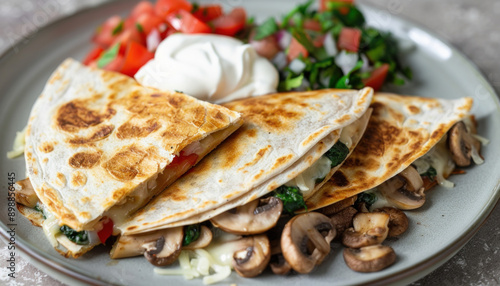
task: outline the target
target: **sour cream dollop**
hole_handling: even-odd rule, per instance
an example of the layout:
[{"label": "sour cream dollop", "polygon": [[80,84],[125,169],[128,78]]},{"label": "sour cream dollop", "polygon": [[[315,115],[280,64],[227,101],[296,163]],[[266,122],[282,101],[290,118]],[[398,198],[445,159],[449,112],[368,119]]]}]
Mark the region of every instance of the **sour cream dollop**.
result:
[{"label": "sour cream dollop", "polygon": [[228,102],[236,99],[276,92],[279,79],[278,71],[268,60],[258,55],[253,47],[238,40],[227,36],[200,34],[172,34],[158,46],[154,58],[141,68],[134,76],[141,85],[169,91],[180,91],[200,99],[216,103]]}]

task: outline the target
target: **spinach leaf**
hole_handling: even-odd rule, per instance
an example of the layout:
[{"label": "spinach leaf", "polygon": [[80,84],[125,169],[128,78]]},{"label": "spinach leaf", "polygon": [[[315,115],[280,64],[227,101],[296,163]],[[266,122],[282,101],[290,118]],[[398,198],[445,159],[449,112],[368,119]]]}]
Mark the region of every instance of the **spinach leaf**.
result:
[{"label": "spinach leaf", "polygon": [[343,162],[349,153],[349,148],[343,143],[339,141],[337,141],[337,143],[324,154],[331,162],[331,166],[332,168],[337,166],[338,165]]},{"label": "spinach leaf", "polygon": [[190,225],[184,226],[184,233],[183,246],[186,246],[195,241],[199,238],[201,232],[201,228],[200,224],[192,224],[194,225]]},{"label": "spinach leaf", "polygon": [[370,208],[378,199],[376,194],[374,193],[368,192],[365,192],[358,194],[357,201],[356,199],[355,205],[362,204],[360,203],[365,203],[367,208]]},{"label": "spinach leaf", "polygon": [[429,178],[432,181],[434,181],[436,176],[437,176],[437,172],[435,168],[431,166],[432,167],[429,167],[427,171],[425,173],[421,174],[421,176],[425,176]]},{"label": "spinach leaf", "polygon": [[71,241],[79,245],[88,245],[89,243],[88,235],[87,231],[82,231],[78,232],[66,225],[64,225],[60,227],[60,231]]},{"label": "spinach leaf", "polygon": [[283,185],[274,191],[272,195],[280,199],[283,203],[283,207],[285,211],[292,215],[293,215],[296,210],[303,208],[307,209],[303,196],[297,187],[291,187]]}]

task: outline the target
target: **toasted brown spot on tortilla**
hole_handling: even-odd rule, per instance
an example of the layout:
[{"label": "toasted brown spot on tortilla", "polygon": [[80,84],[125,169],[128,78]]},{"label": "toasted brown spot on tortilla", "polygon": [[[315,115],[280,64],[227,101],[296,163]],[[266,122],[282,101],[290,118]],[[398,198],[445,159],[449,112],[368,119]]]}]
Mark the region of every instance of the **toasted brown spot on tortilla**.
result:
[{"label": "toasted brown spot on tortilla", "polygon": [[49,153],[53,151],[54,149],[54,144],[50,142],[44,142],[39,146],[39,150],[44,153]]},{"label": "toasted brown spot on tortilla", "polygon": [[127,230],[131,231],[139,227],[135,226],[129,226],[131,227],[127,227]]},{"label": "toasted brown spot on tortilla", "polygon": [[114,129],[114,125],[103,125],[105,126],[100,126],[91,136],[87,138],[81,137],[77,137],[69,140],[70,145],[71,144],[85,144],[102,140],[106,138],[111,134]]},{"label": "toasted brown spot on tortilla", "polygon": [[130,122],[125,123],[119,127],[116,134],[117,138],[122,139],[126,139],[144,137],[148,136],[151,133],[159,129],[162,126],[155,119],[151,119],[146,122],[144,126],[138,126]]},{"label": "toasted brown spot on tortilla", "polygon": [[64,186],[65,186],[67,181],[66,180],[66,176],[63,174],[59,172],[56,175],[57,181],[59,185],[63,187]]},{"label": "toasted brown spot on tortilla", "polygon": [[81,172],[79,171],[77,171],[73,173],[71,179],[71,183],[74,187],[78,187],[83,186],[86,184],[87,180],[87,176]]},{"label": "toasted brown spot on tortilla", "polygon": [[149,96],[154,97],[160,97],[163,95],[159,94],[152,94]]},{"label": "toasted brown spot on tortilla", "polygon": [[[271,150],[272,146],[271,145],[267,145],[267,146],[261,149],[257,152],[252,160],[244,165],[244,166],[238,169],[238,171],[240,171],[246,168],[254,165],[261,160],[266,153],[270,150]],[[254,131],[256,130],[251,130]]]},{"label": "toasted brown spot on tortilla", "polygon": [[80,152],[73,155],[69,160],[69,165],[74,168],[87,168],[85,169],[93,168],[99,161],[102,155],[102,154],[101,150],[97,152]]},{"label": "toasted brown spot on tortilla", "polygon": [[108,108],[103,111],[92,110],[86,106],[85,101],[81,100],[74,100],[61,106],[57,112],[57,123],[60,128],[65,131],[70,132],[74,132],[81,128],[87,128],[91,126],[97,125],[114,115],[116,112],[113,108]]},{"label": "toasted brown spot on tortilla", "polygon": [[329,128],[330,127],[326,126],[324,127],[323,127],[307,137],[301,144],[304,146],[306,146],[310,144],[313,141],[321,137],[325,137],[324,136],[320,136],[326,131],[324,130],[328,130]]},{"label": "toasted brown spot on tortilla", "polygon": [[121,151],[116,154],[110,159],[106,162],[105,162],[103,166],[112,176],[121,181],[127,181],[131,180],[135,178],[139,172],[139,166],[142,160],[146,157],[147,153],[132,145],[125,148]]},{"label": "toasted brown spot on tortilla", "polygon": [[273,166],[271,167],[270,171],[274,170],[280,167],[280,166],[284,165],[290,160],[293,158],[293,154],[291,154],[277,158]]},{"label": "toasted brown spot on tortilla", "polygon": [[420,110],[417,106],[411,105],[408,107],[408,111],[409,110],[411,114],[417,114],[421,111]]},{"label": "toasted brown spot on tortilla", "polygon": [[79,215],[84,218],[88,219],[92,216],[87,212],[80,212]]},{"label": "toasted brown spot on tortilla", "polygon": [[114,191],[112,195],[112,197],[116,202],[120,201],[127,195],[128,191],[128,189],[126,188],[121,188],[119,189]]},{"label": "toasted brown spot on tortilla", "polygon": [[338,171],[334,173],[330,180],[336,186],[343,187],[348,185],[349,184],[349,180],[347,179],[345,175],[342,171],[338,170]]},{"label": "toasted brown spot on tortilla", "polygon": [[43,161],[43,163],[47,164],[49,159],[48,158],[44,158]]},{"label": "toasted brown spot on tortilla", "polygon": [[260,170],[254,177],[255,180],[257,180],[264,174],[264,170]]},{"label": "toasted brown spot on tortilla", "polygon": [[82,203],[87,203],[91,202],[91,198],[89,197],[83,197],[81,200]]}]

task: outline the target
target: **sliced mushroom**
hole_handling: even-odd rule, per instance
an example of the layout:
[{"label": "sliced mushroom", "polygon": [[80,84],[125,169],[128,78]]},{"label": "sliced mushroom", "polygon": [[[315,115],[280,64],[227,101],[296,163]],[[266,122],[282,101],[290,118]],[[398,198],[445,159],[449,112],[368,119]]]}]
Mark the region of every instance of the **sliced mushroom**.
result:
[{"label": "sliced mushroom", "polygon": [[336,238],[341,237],[345,230],[351,227],[352,225],[353,218],[358,212],[354,207],[350,206],[337,213],[332,216],[330,216],[330,219],[335,228],[336,228],[337,236]]},{"label": "sliced mushroom", "polygon": [[19,181],[14,184],[15,194],[15,198],[16,202],[23,205],[27,207],[34,208],[38,202],[39,201],[37,196],[29,179],[30,178],[26,178],[26,179]]},{"label": "sliced mushroom", "polygon": [[360,272],[374,272],[379,271],[391,265],[395,262],[396,258],[396,254],[392,248],[388,246],[378,245],[369,246],[363,247],[359,249],[345,248],[343,254],[344,259],[349,268],[355,271]]},{"label": "sliced mushroom", "polygon": [[448,146],[450,151],[452,155],[453,160],[457,166],[461,167],[465,167],[471,165],[471,160],[475,156],[479,156],[479,152],[481,147],[481,143],[475,138],[468,131],[464,122],[460,121],[460,122],[455,123],[448,133]]},{"label": "sliced mushroom", "polygon": [[267,266],[270,260],[271,254],[269,240],[266,235],[262,234],[260,235],[252,236],[243,238],[237,241],[237,250],[234,252],[233,257],[232,266],[240,276],[247,277],[254,277],[260,274]]},{"label": "sliced mushroom", "polygon": [[129,235],[131,236],[122,235],[114,245],[111,251],[110,255],[113,259],[129,257],[141,255],[143,254],[150,263],[157,266],[164,266],[173,263],[179,255],[182,248],[183,234],[183,227],[165,229],[139,235]]},{"label": "sliced mushroom", "polygon": [[279,275],[284,275],[288,274],[291,270],[292,269],[290,265],[286,260],[284,257],[282,252],[280,240],[273,240],[275,241],[271,241],[271,257],[269,265],[273,273]]},{"label": "sliced mushroom", "polygon": [[404,210],[409,210],[421,207],[425,202],[425,196],[424,192],[423,181],[420,175],[414,167],[409,166],[399,174],[388,180],[379,186],[378,188],[387,201],[398,208]]},{"label": "sliced mushroom", "polygon": [[389,231],[388,236],[391,237],[395,237],[400,235],[405,232],[408,228],[409,224],[408,218],[404,212],[396,208],[392,207],[382,207],[384,208],[379,208],[374,210],[373,212],[381,212],[389,214]]},{"label": "sliced mushroom", "polygon": [[357,199],[357,195],[350,197],[337,202],[333,204],[320,209],[317,211],[328,216],[338,213],[348,207],[353,206]]},{"label": "sliced mushroom", "polygon": [[346,246],[352,248],[360,248],[366,246],[380,244],[385,240],[389,231],[388,223],[389,225],[389,215],[385,213],[359,213],[354,216],[353,223],[353,228],[350,228],[345,231],[342,236],[342,243]]},{"label": "sliced mushroom", "polygon": [[205,247],[209,245],[212,240],[213,236],[213,235],[210,229],[206,226],[202,225],[200,228],[200,235],[197,240],[194,241],[189,244],[182,247],[182,249],[189,250],[200,249]]},{"label": "sliced mushroom", "polygon": [[247,204],[221,214],[211,219],[214,226],[218,227],[227,232],[239,235],[246,235],[263,233],[275,226],[281,214],[283,208],[283,204],[281,200],[275,197],[269,197],[265,199],[255,200]]},{"label": "sliced mushroom", "polygon": [[281,247],[284,251],[283,254],[286,260],[294,270],[300,273],[308,273],[312,271],[315,266],[321,263],[330,251],[330,242],[335,237],[336,231],[329,218],[322,214],[315,212],[311,212],[298,215],[291,219],[285,226],[281,239]]}]

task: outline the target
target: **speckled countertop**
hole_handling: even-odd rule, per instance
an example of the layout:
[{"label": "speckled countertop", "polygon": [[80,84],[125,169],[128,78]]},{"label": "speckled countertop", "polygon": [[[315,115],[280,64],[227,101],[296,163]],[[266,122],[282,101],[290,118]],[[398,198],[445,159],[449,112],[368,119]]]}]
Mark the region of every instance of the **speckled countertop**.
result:
[{"label": "speckled countertop", "polygon": [[[498,94],[500,89],[500,1],[490,0],[360,0],[377,6],[391,13],[411,20],[437,33],[460,50],[476,64],[493,86]],[[500,216],[500,208],[498,205],[489,218],[469,243],[450,260],[439,268],[411,285],[500,285]],[[49,22],[84,6],[96,4],[102,0],[81,1],[75,0],[0,0],[0,53],[18,41],[22,41],[24,36]],[[15,280],[8,277],[5,265],[7,251],[4,242],[0,241],[0,285],[20,286],[25,285],[65,285],[49,277],[21,258],[16,265],[18,276]],[[26,24],[29,18],[34,20],[35,26]]]}]

